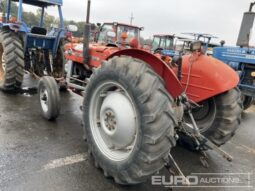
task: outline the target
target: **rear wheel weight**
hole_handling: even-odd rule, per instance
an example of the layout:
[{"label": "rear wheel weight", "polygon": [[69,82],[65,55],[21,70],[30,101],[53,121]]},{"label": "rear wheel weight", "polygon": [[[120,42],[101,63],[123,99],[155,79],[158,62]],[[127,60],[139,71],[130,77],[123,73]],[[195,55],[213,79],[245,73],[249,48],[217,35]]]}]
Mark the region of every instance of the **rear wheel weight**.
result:
[{"label": "rear wheel weight", "polygon": [[54,120],[59,116],[60,110],[60,98],[58,86],[54,78],[53,77],[45,76],[40,79],[38,89],[39,97],[41,112],[44,118],[50,121],[50,120]]},{"label": "rear wheel weight", "polygon": [[7,31],[0,31],[0,88],[4,91],[11,92],[16,91],[20,89],[22,84],[24,73],[24,55],[22,43],[20,39],[18,37],[14,32],[6,30]]},{"label": "rear wheel weight", "polygon": [[[164,159],[167,157],[170,150],[175,144],[174,133],[174,128],[176,124],[172,107],[173,99],[167,94],[161,81],[157,75],[144,62],[129,57],[124,56],[120,57],[116,57],[102,64],[101,68],[97,69],[92,76],[85,93],[83,118],[84,120],[84,128],[89,148],[96,163],[103,169],[104,173],[114,178],[115,182],[121,184],[137,184],[145,181],[153,174],[162,168],[165,163]],[[100,134],[102,139],[100,141]]]}]

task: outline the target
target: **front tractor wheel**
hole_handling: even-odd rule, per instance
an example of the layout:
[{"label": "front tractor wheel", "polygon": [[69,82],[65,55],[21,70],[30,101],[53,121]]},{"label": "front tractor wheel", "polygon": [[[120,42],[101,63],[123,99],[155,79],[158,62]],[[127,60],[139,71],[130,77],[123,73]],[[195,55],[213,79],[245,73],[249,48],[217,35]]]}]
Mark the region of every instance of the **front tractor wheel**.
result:
[{"label": "front tractor wheel", "polygon": [[236,88],[227,92],[209,99],[199,103],[200,107],[193,109],[192,113],[196,121],[201,133],[203,134],[213,142],[217,145],[220,146],[224,144],[231,139],[240,124],[241,120],[242,107],[242,103],[240,91]]},{"label": "front tractor wheel", "polygon": [[0,31],[0,88],[1,90],[11,92],[19,90],[22,84],[24,73],[24,58],[23,47],[21,42],[17,35],[14,32],[10,31]]},{"label": "front tractor wheel", "polygon": [[54,78],[49,76],[45,76],[40,79],[38,88],[40,104],[41,108],[41,112],[44,118],[50,121],[53,120],[54,120],[59,116],[60,110],[60,100],[59,89],[57,84]]},{"label": "front tractor wheel", "polygon": [[174,130],[176,123],[172,107],[173,100],[168,94],[158,76],[149,68],[147,64],[139,60],[129,57],[123,56],[121,57],[116,57],[102,64],[101,68],[97,69],[93,74],[87,87],[84,102],[84,110],[83,114],[85,135],[87,138],[89,149],[95,161],[96,166],[103,169],[105,176],[113,177],[116,183],[123,184],[137,184],[145,181],[153,174],[162,168],[166,161],[171,148],[175,145]]}]

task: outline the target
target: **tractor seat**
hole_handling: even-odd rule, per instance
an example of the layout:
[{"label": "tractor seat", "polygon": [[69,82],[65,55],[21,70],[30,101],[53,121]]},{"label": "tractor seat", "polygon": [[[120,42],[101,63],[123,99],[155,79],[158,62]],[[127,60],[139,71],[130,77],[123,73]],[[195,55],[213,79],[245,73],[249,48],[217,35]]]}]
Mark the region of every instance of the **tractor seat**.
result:
[{"label": "tractor seat", "polygon": [[32,34],[45,35],[47,34],[47,30],[45,28],[33,26],[31,29],[31,32]]}]

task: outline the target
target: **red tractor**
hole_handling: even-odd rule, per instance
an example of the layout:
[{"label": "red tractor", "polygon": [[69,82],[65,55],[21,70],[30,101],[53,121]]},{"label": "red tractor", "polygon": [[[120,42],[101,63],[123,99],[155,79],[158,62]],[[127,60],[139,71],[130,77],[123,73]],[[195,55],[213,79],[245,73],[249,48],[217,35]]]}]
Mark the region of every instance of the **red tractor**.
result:
[{"label": "red tractor", "polygon": [[[186,94],[190,100],[196,103],[193,106],[192,112],[197,124],[201,131],[203,133],[209,137],[213,138],[212,133],[217,129],[217,136],[213,135],[216,137],[221,135],[224,137],[213,141],[218,145],[222,145],[233,136],[233,129],[237,128],[241,118],[235,118],[234,116],[240,116],[241,107],[240,106],[240,100],[234,100],[230,97],[237,95],[239,91],[236,87],[236,84],[239,80],[237,76],[233,74],[233,71],[227,66],[218,60],[208,57],[204,46],[202,51],[198,51],[195,55],[194,53],[190,54],[189,47],[195,40],[186,39],[172,35],[154,35],[153,44],[153,51],[160,54],[161,58],[165,61],[170,60],[183,54],[182,58],[181,73],[182,74],[179,78]],[[198,40],[200,36],[209,40],[208,43],[200,42],[207,48],[211,38],[216,38],[210,35],[198,35]],[[177,44],[180,40],[182,45],[181,50],[176,50],[176,45],[173,44],[176,39]],[[190,121],[189,117],[184,116],[186,120]],[[170,56],[170,59],[166,58]],[[235,108],[235,110],[231,109]]]},{"label": "red tractor", "polygon": [[[242,108],[239,92],[236,88],[239,78],[233,70],[219,61],[201,54],[201,42],[194,42],[191,46],[191,54],[182,58],[174,59],[171,63],[167,63],[157,56],[147,51],[142,50],[139,45],[139,36],[141,28],[117,23],[107,23],[102,26],[95,43],[89,43],[90,30],[89,17],[90,10],[89,8],[84,31],[84,44],[75,44],[66,52],[65,56],[68,61],[67,65],[68,70],[66,80],[68,88],[79,94],[84,95],[83,112],[84,130],[89,150],[95,161],[96,166],[102,168],[105,176],[113,177],[118,184],[137,184],[143,182],[173,159],[170,153],[171,148],[175,146],[180,135],[187,137],[192,141],[196,150],[214,149],[220,154],[231,161],[230,156],[218,147],[230,139],[239,125]],[[52,85],[54,80],[50,77],[44,77],[40,82],[39,88],[42,110],[47,119],[55,119],[54,111],[58,108],[56,94],[57,89]],[[198,105],[198,109],[194,109],[192,105]],[[92,1],[88,0],[88,9]],[[195,120],[192,114],[192,109],[195,116]]]}]

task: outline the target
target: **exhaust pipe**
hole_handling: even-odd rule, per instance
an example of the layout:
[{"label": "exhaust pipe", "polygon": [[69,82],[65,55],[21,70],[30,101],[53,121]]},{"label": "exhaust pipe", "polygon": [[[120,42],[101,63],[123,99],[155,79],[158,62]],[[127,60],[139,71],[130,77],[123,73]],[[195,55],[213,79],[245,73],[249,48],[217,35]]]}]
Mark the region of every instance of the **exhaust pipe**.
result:
[{"label": "exhaust pipe", "polygon": [[84,57],[83,62],[84,64],[88,64],[89,60],[90,62],[89,49],[90,37],[91,29],[90,18],[90,14],[91,0],[88,0],[87,5],[87,11],[86,20],[84,28],[83,41],[83,59]]},{"label": "exhaust pipe", "polygon": [[255,2],[254,2],[250,4],[249,12],[252,12],[252,10],[255,4]]}]

